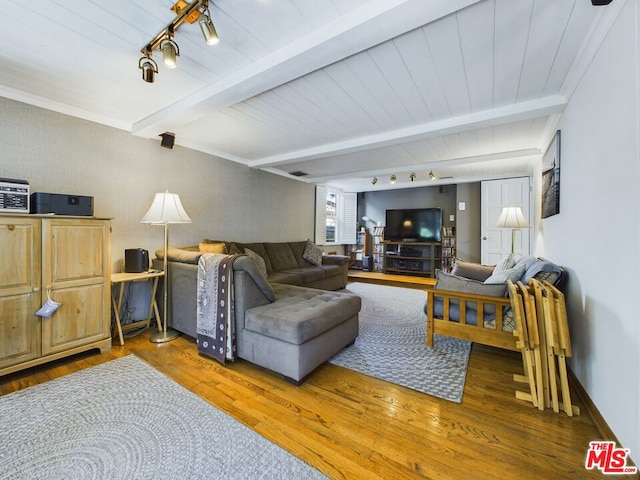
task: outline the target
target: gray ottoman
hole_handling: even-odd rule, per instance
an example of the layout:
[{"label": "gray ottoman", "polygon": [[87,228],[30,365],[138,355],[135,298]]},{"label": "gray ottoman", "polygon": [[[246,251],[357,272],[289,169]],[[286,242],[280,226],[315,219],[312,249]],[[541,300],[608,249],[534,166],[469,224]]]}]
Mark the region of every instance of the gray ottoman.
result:
[{"label": "gray ottoman", "polygon": [[352,294],[314,289],[281,284],[272,284],[276,298],[274,302],[245,310],[244,325],[238,355],[246,360],[282,374],[287,380],[299,386],[313,370],[347,346],[353,343],[358,334],[358,316],[361,306],[361,298]]}]

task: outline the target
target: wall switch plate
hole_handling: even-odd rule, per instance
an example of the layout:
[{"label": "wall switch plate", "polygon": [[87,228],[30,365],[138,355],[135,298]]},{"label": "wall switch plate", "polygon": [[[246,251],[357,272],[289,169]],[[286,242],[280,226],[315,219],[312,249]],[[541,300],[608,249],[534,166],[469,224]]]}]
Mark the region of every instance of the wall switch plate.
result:
[{"label": "wall switch plate", "polygon": [[460,211],[464,211],[466,207],[466,203],[464,202],[459,202],[458,206],[458,210]]},{"label": "wall switch plate", "polygon": [[450,222],[454,222],[455,221],[455,217],[452,213],[450,216],[449,214],[449,220]]}]

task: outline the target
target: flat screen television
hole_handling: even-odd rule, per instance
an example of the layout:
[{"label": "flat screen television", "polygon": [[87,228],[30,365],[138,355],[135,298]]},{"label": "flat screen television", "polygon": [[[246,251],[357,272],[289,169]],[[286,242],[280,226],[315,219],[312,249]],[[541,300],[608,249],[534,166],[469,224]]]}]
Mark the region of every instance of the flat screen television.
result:
[{"label": "flat screen television", "polygon": [[442,208],[423,208],[421,209],[408,209],[386,210],[386,220],[384,234],[384,239],[388,241],[423,242],[441,242],[442,212]]}]

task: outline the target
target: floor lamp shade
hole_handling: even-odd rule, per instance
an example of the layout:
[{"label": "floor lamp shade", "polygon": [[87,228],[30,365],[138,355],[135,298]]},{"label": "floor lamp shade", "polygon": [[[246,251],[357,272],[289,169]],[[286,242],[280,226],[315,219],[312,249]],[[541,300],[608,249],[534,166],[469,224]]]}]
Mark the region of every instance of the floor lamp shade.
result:
[{"label": "floor lamp shade", "polygon": [[151,206],[141,221],[143,223],[156,223],[160,224],[181,223],[191,223],[191,219],[187,214],[182,205],[178,194],[170,193],[167,191],[163,193],[156,193],[153,202]]},{"label": "floor lamp shade", "polygon": [[524,216],[521,207],[517,206],[503,207],[497,222],[496,226],[500,228],[508,228],[512,230],[511,249],[511,253],[514,254],[515,244],[515,231],[524,228],[530,228],[530,225]]},{"label": "floor lamp shade", "polygon": [[164,228],[164,247],[163,270],[165,274],[163,282],[163,327],[162,331],[158,331],[151,334],[150,341],[156,343],[161,343],[173,340],[179,336],[179,333],[171,329],[167,329],[168,287],[168,261],[167,257],[168,245],[168,224],[191,223],[191,220],[182,206],[179,195],[167,192],[162,193],[156,193],[153,202],[151,206],[141,221],[143,223],[150,223],[156,225],[162,225]]}]

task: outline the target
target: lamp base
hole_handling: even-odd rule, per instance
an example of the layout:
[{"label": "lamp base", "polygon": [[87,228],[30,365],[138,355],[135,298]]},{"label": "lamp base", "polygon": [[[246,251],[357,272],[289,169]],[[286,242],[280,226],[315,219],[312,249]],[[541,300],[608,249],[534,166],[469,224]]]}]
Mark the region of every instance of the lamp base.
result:
[{"label": "lamp base", "polygon": [[156,343],[163,343],[171,341],[179,337],[180,333],[177,331],[169,328],[165,331],[156,331],[150,335],[149,342]]}]

